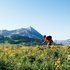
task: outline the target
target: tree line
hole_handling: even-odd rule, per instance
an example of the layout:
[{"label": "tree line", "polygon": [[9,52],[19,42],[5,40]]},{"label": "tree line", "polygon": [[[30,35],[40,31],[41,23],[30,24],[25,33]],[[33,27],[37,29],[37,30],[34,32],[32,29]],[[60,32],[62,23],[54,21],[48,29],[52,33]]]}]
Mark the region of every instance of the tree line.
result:
[{"label": "tree line", "polygon": [[5,36],[0,36],[0,43],[4,43],[7,42],[11,44],[18,44],[25,43],[23,44],[29,46],[32,45],[39,45],[44,41],[40,39],[31,38],[24,36],[20,36],[14,35],[12,36],[7,36],[9,37]]}]

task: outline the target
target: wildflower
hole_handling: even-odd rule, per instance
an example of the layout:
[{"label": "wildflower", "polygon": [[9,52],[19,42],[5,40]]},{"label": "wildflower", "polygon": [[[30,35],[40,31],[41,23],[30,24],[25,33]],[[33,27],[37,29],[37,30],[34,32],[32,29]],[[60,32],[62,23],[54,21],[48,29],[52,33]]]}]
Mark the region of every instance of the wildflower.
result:
[{"label": "wildflower", "polygon": [[0,47],[0,52],[2,50]]},{"label": "wildflower", "polygon": [[4,56],[6,56],[5,54]]},{"label": "wildflower", "polygon": [[55,61],[55,65],[58,65],[57,61],[56,63]]},{"label": "wildflower", "polygon": [[44,56],[47,56],[45,53]]},{"label": "wildflower", "polygon": [[35,50],[36,49],[32,50],[35,51]]},{"label": "wildflower", "polygon": [[35,53],[31,54],[34,55],[35,55]]},{"label": "wildflower", "polygon": [[39,49],[36,50],[39,51]]},{"label": "wildflower", "polygon": [[70,60],[70,55],[69,56],[68,54],[67,59]]},{"label": "wildflower", "polygon": [[40,53],[40,49],[38,52]]},{"label": "wildflower", "polygon": [[16,62],[16,58],[14,61]]},{"label": "wildflower", "polygon": [[45,52],[47,50],[44,49],[43,51]]},{"label": "wildflower", "polygon": [[57,63],[60,63],[60,61],[57,61]]},{"label": "wildflower", "polygon": [[9,51],[8,54],[11,54],[11,51]]},{"label": "wildflower", "polygon": [[16,59],[15,59],[13,64],[16,64]]},{"label": "wildflower", "polygon": [[4,51],[7,51],[8,49],[9,48],[5,48]]},{"label": "wildflower", "polygon": [[48,56],[46,54],[42,54],[41,56]]},{"label": "wildflower", "polygon": [[15,50],[11,50],[14,52],[15,52]]},{"label": "wildflower", "polygon": [[58,61],[60,61],[60,58],[58,58]]},{"label": "wildflower", "polygon": [[59,65],[56,66],[59,67]]},{"label": "wildflower", "polygon": [[12,64],[17,64],[15,62]]},{"label": "wildflower", "polygon": [[30,51],[28,54],[32,54]]},{"label": "wildflower", "polygon": [[51,45],[51,48],[55,46],[53,45]]},{"label": "wildflower", "polygon": [[13,52],[12,55],[11,53],[9,57],[14,57],[15,55]]}]

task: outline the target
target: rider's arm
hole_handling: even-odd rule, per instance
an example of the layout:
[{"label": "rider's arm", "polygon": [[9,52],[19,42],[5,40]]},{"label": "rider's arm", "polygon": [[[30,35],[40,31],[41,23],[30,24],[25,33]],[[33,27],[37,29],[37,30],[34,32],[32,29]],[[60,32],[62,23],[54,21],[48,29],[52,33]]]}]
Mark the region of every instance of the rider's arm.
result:
[{"label": "rider's arm", "polygon": [[46,44],[46,39],[42,44],[42,46],[45,42]]}]

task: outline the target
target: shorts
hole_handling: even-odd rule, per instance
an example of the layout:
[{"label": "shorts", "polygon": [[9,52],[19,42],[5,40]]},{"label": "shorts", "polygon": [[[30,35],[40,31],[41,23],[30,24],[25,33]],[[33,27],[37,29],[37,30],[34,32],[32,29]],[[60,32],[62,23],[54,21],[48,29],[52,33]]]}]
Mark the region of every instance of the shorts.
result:
[{"label": "shorts", "polygon": [[48,45],[52,45],[53,41],[52,40],[48,42]]}]

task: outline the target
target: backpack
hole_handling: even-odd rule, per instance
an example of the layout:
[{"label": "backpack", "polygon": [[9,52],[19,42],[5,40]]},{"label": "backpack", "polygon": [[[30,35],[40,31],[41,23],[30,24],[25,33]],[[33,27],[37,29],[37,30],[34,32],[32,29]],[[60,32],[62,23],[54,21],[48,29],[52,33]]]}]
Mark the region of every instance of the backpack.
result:
[{"label": "backpack", "polygon": [[52,40],[52,36],[47,36],[47,40]]}]

